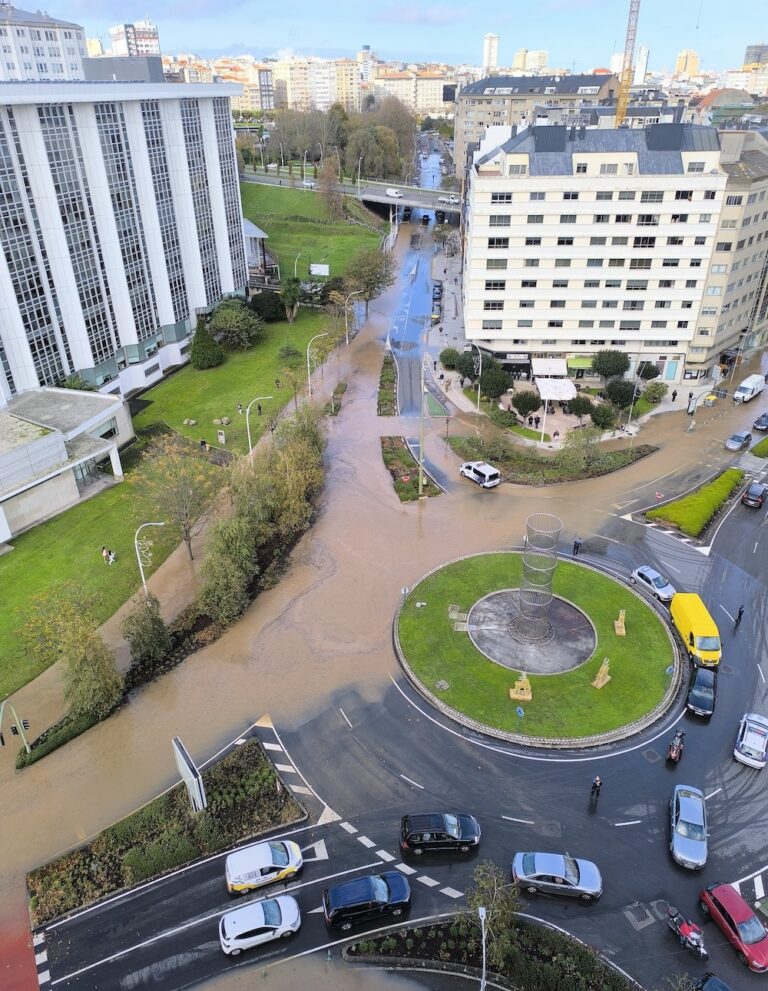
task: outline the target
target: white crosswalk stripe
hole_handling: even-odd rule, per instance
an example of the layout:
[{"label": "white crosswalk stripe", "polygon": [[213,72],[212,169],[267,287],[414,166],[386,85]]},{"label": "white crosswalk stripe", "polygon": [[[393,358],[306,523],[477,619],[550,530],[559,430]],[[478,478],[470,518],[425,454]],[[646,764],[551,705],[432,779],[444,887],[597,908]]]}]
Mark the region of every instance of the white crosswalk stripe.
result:
[{"label": "white crosswalk stripe", "polygon": [[427,876],[419,876],[417,879],[418,881],[428,887],[434,887],[440,883],[434,879]]},{"label": "white crosswalk stripe", "polygon": [[394,860],[394,856],[386,851],[382,850],[377,850],[376,855],[381,859],[386,862],[390,862]]},{"label": "white crosswalk stripe", "polygon": [[440,888],[441,893],[451,898],[455,899],[463,897],[463,892],[462,892],[450,887]]},{"label": "white crosswalk stripe", "polygon": [[341,828],[342,828],[349,833],[352,834],[356,833],[357,831],[356,827],[355,827],[348,822],[342,821],[340,824]]},{"label": "white crosswalk stripe", "polygon": [[407,865],[402,863],[395,864],[395,868],[407,875],[411,875],[417,873],[415,869]]},{"label": "white crosswalk stripe", "polygon": [[367,848],[371,848],[375,846],[375,842],[366,836],[361,835],[356,837],[359,842]]}]

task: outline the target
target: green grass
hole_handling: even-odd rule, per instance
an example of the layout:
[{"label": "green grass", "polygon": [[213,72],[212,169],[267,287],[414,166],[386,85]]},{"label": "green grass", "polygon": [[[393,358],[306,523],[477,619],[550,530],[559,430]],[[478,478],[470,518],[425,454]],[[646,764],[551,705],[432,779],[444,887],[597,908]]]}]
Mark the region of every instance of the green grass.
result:
[{"label": "green grass", "polygon": [[[488,660],[475,649],[466,633],[455,632],[447,613],[451,603],[466,611],[481,597],[495,590],[519,586],[522,559],[517,554],[487,554],[450,564],[412,589],[399,619],[399,637],[408,663],[427,688],[450,706],[487,725],[532,736],[574,737],[603,733],[641,717],[661,701],[669,680],[665,670],[673,661],[672,647],[663,625],[652,609],[621,585],[604,576],[562,560],[553,579],[555,593],[575,603],[589,615],[597,632],[597,647],[589,662],[572,671],[556,676],[531,676],[532,702],[523,703],[525,718],[519,727],[515,703],[507,695],[516,678],[516,673]],[[604,658],[609,657],[611,681],[600,691],[591,685]],[[627,637],[616,637],[613,626],[620,609],[625,607]],[[435,685],[442,679],[449,683],[449,690],[441,691]],[[416,609],[416,601],[428,603]]]},{"label": "green grass", "polygon": [[631,409],[631,418],[634,423],[641,417],[658,407],[659,403],[651,403],[641,394],[635,402],[633,406],[621,412],[620,422],[628,422]]},{"label": "green grass", "polygon": [[768,436],[760,441],[752,448],[750,453],[758,457],[764,458],[768,458]]},{"label": "green grass", "polygon": [[649,519],[658,520],[677,527],[681,532],[693,537],[698,537],[725,503],[736,488],[740,486],[745,472],[735,468],[729,468],[715,479],[687,495],[666,505],[647,511],[645,515]]},{"label": "green grass", "polygon": [[431,417],[445,417],[447,414],[445,409],[434,396],[427,392],[426,400],[427,408],[427,414]]},{"label": "green grass", "polygon": [[247,182],[241,184],[243,211],[245,216],[268,234],[267,248],[270,254],[278,259],[282,278],[293,276],[296,260],[299,255],[296,271],[301,279],[309,278],[309,263],[330,264],[330,277],[346,275],[352,258],[363,248],[377,248],[381,237],[373,231],[344,220],[329,222],[323,198],[311,190],[261,185]]},{"label": "green grass", "polygon": [[[265,325],[263,338],[249,351],[228,355],[224,365],[204,371],[197,371],[188,365],[144,394],[141,399],[151,404],[134,417],[134,425],[137,430],[164,423],[194,440],[202,438],[217,446],[217,429],[225,430],[226,449],[241,453],[247,453],[246,417],[237,413],[238,401],[245,408],[250,401],[259,396],[270,396],[274,398],[262,402],[263,415],[258,417],[256,404],[251,408],[250,419],[251,436],[253,445],[268,427],[270,418],[279,412],[293,397],[278,352],[283,345],[290,344],[305,356],[309,338],[323,331],[324,317],[322,313],[300,308],[295,324],[275,323]],[[229,416],[233,422],[220,428],[213,424],[213,419]],[[305,357],[297,370],[304,380],[306,376]],[[196,426],[184,426],[183,421],[186,417],[197,420]],[[275,378],[281,379],[281,389],[275,387]]]},{"label": "green grass", "polygon": [[[419,499],[418,487],[419,466],[406,445],[404,437],[381,437],[381,444],[382,455],[384,463],[392,478],[394,488],[402,503]],[[442,494],[442,490],[425,475],[422,495],[430,497]]]}]

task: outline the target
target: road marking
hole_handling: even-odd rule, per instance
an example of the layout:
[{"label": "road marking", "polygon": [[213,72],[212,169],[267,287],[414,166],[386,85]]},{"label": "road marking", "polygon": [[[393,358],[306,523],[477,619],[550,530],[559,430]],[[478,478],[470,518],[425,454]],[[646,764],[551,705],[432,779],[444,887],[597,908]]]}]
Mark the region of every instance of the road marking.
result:
[{"label": "road marking", "polygon": [[293,792],[297,794],[306,795],[313,795],[314,793],[311,788],[300,785],[293,785],[293,784],[289,786]]},{"label": "road marking", "polygon": [[279,771],[285,773],[289,773],[296,774],[296,769],[293,765],[289,765],[276,763],[274,766]]},{"label": "road marking", "polygon": [[322,905],[318,907],[310,910],[304,910],[304,914],[318,914],[324,911],[323,907]]},{"label": "road marking", "polygon": [[756,541],[754,545],[753,552],[753,554],[756,553],[758,546],[758,542]]},{"label": "road marking", "polygon": [[455,899],[463,897],[463,892],[462,892],[450,887],[440,888],[440,893],[441,893],[451,898]]},{"label": "road marking", "polygon": [[664,567],[677,573],[681,573],[680,570],[668,563],[663,561],[659,561]]},{"label": "road marking", "polygon": [[348,725],[350,729],[353,728],[351,723],[349,719],[344,711],[341,707],[339,707],[339,711]]},{"label": "road marking", "polygon": [[42,964],[47,962],[47,951],[43,950],[41,953],[35,954],[35,964]]},{"label": "road marking", "polygon": [[519,823],[532,825],[536,823],[534,821],[521,819],[507,816],[500,817],[505,820]]},{"label": "road marking", "polygon": [[383,861],[388,862],[394,861],[395,857],[386,851],[382,850],[377,850],[376,855],[380,857]]},{"label": "road marking", "polygon": [[407,875],[411,875],[417,873],[415,869],[403,863],[399,863],[394,866],[403,873]]},{"label": "road marking", "polygon": [[439,882],[427,876],[419,876],[416,880],[428,887],[432,888],[438,886]]},{"label": "road marking", "polygon": [[343,821],[339,824],[344,830],[351,834],[357,833],[357,828],[351,825],[348,821]]},{"label": "road marking", "polygon": [[50,982],[51,978],[50,971],[46,970],[38,973],[38,980],[40,985],[46,984]]},{"label": "road marking", "polygon": [[[302,849],[304,863],[309,862],[323,860],[328,860],[329,858],[325,841],[322,839]],[[313,856],[307,856],[306,854],[311,851],[315,852]]]},{"label": "road marking", "polygon": [[283,748],[278,744],[270,742],[265,742],[262,744],[265,750],[276,751],[282,752]]},{"label": "road marking", "polygon": [[366,836],[362,835],[356,837],[359,842],[367,848],[369,849],[375,846],[375,842]]},{"label": "road marking", "polygon": [[33,945],[37,946],[45,941],[45,937],[44,933],[38,933],[33,936]]},{"label": "road marking", "polygon": [[336,812],[326,805],[323,811],[317,821],[317,826],[339,821],[340,817]]},{"label": "road marking", "polygon": [[762,876],[759,875],[755,877],[754,882],[756,900],[762,899],[764,895],[764,888]]},{"label": "road marking", "polygon": [[424,786],[416,782],[402,774],[399,774],[401,778],[410,784],[424,791]]},{"label": "road marking", "polygon": [[633,820],[627,821],[614,823],[614,827],[619,827],[631,825],[640,824],[643,820]]},{"label": "road marking", "polygon": [[766,683],[766,679],[763,673],[761,666],[757,663],[757,669],[764,684]]},{"label": "road marking", "polygon": [[729,619],[733,622],[735,622],[734,618],[722,604],[720,604],[720,608],[725,612]]},{"label": "road marking", "polygon": [[[123,949],[111,955],[91,963],[80,969],[55,980],[52,985],[63,983],[106,963],[112,962],[138,950],[154,944],[165,939],[227,914],[233,909],[229,908],[202,916],[129,947]],[[287,890],[292,891],[315,884],[325,882],[366,869],[380,866],[379,861],[361,865],[329,876],[298,884],[289,886]],[[136,889],[132,889],[130,895],[134,894]],[[256,900],[261,895],[259,891]],[[103,906],[104,902],[99,903]]]},{"label": "road marking", "polygon": [[722,787],[717,789],[711,793],[707,795],[705,795],[705,800],[707,801],[711,798],[712,798],[720,792],[722,791]]}]

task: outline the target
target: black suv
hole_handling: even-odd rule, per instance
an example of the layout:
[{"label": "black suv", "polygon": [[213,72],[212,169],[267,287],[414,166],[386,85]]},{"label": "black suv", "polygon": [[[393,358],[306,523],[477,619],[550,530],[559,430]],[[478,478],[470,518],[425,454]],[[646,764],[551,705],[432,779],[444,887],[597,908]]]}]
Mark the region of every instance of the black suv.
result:
[{"label": "black suv", "polygon": [[358,924],[388,916],[399,916],[410,908],[411,900],[410,886],[406,877],[395,871],[359,878],[323,890],[323,911],[327,925],[346,931]]},{"label": "black suv", "polygon": [[421,854],[427,851],[458,851],[465,853],[479,845],[482,830],[476,819],[468,813],[430,813],[404,816],[401,822],[400,846],[403,853]]}]

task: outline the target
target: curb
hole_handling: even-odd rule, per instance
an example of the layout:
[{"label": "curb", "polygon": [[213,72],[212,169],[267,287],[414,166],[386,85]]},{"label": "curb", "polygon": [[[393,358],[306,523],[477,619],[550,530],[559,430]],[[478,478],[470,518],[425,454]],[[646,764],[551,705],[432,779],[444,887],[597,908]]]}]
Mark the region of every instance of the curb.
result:
[{"label": "curb", "polygon": [[[562,738],[525,736],[492,727],[471,718],[448,705],[432,693],[420,680],[407,662],[398,635],[399,619],[404,602],[400,601],[393,619],[392,633],[393,645],[399,662],[408,680],[418,693],[443,715],[467,729],[491,738],[526,747],[550,749],[581,749],[619,742],[645,730],[664,715],[670,707],[682,684],[684,667],[678,645],[667,623],[663,624],[674,658],[674,671],[669,684],[661,700],[653,709],[638,720],[602,734],[582,737]],[[490,553],[519,554],[519,551],[501,550],[493,552],[479,552],[462,556],[442,563],[421,576],[409,590],[408,596],[425,580],[448,565],[477,557],[484,557]],[[578,566],[587,568],[618,582],[616,576],[594,565],[582,563]],[[639,592],[627,583],[627,590],[648,606]]]}]

